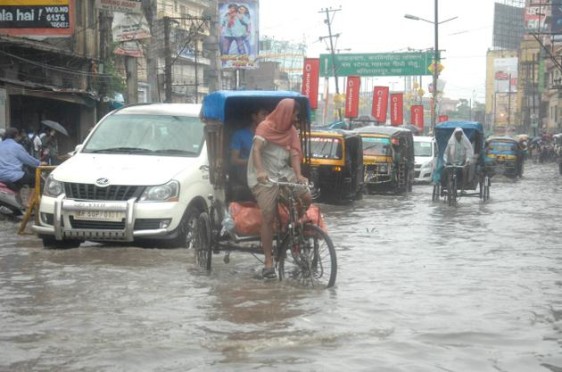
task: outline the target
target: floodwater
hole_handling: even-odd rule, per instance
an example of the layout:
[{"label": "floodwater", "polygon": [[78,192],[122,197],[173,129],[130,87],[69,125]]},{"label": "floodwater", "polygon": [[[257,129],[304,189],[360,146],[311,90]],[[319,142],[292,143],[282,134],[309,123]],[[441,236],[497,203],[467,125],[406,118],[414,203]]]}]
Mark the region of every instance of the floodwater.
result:
[{"label": "floodwater", "polygon": [[0,371],[245,371],[250,370],[307,371],[562,371],[562,180],[554,163],[535,165],[528,163],[524,179],[514,182],[493,178],[490,201],[483,205],[478,198],[461,198],[457,208],[431,202],[431,185],[415,186],[414,192],[406,197],[373,195],[348,206],[321,205],[338,254],[338,277],[336,287],[328,290],[306,290],[285,282],[264,282],[253,278],[261,263],[248,253],[233,253],[228,265],[217,254],[210,276],[196,267],[192,250],[179,249],[146,249],[86,244],[71,250],[43,250],[34,235],[17,236],[18,225],[12,221],[0,220]]}]

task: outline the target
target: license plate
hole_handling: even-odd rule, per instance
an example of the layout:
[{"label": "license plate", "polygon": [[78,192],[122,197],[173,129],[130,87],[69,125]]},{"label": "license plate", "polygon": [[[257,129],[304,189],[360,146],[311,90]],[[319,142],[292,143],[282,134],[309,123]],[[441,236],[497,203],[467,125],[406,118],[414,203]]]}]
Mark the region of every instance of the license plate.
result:
[{"label": "license plate", "polygon": [[108,221],[121,221],[125,217],[123,212],[114,211],[96,210],[80,210],[74,212],[74,218],[78,220],[87,220]]}]

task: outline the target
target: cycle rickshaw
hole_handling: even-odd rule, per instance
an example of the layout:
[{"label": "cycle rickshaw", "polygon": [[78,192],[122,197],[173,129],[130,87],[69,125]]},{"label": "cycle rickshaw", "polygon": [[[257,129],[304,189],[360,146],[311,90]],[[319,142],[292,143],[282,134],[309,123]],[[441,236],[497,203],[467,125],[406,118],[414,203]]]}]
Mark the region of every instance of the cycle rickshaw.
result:
[{"label": "cycle rickshaw", "polygon": [[[229,263],[231,251],[252,253],[256,258],[263,253],[261,246],[258,226],[248,227],[254,219],[261,219],[257,205],[253,200],[237,200],[238,193],[234,192],[228,171],[229,165],[228,144],[232,133],[237,124],[246,120],[251,108],[257,105],[272,111],[280,100],[287,98],[295,99],[301,106],[300,135],[304,156],[303,172],[307,177],[310,166],[309,152],[310,140],[310,107],[308,98],[295,92],[283,91],[217,91],[206,96],[202,105],[201,117],[205,125],[205,132],[209,162],[209,177],[215,191],[210,197],[210,210],[201,213],[194,227],[193,246],[198,264],[210,272],[214,255],[224,252],[224,262]],[[303,185],[280,181],[272,181],[277,183],[281,189],[273,245],[273,254],[279,280],[292,279],[308,287],[328,288],[335,284],[337,269],[335,248],[325,229],[319,208],[309,208],[303,216],[300,212],[296,194],[297,189]],[[244,228],[238,227],[238,222],[245,224]]]},{"label": "cycle rickshaw", "polygon": [[[438,155],[432,181],[433,187],[432,201],[438,201],[442,196],[447,202],[449,206],[456,205],[458,197],[478,197],[483,201],[487,201],[490,196],[490,181],[491,175],[485,166],[484,161],[485,152],[484,149],[484,131],[481,123],[469,121],[446,121],[435,126],[435,136],[438,148]],[[459,126],[470,141],[474,150],[474,154],[468,165],[460,166],[445,164],[444,159],[444,155],[447,144],[454,131]],[[466,177],[461,183],[458,176],[461,169]]]}]

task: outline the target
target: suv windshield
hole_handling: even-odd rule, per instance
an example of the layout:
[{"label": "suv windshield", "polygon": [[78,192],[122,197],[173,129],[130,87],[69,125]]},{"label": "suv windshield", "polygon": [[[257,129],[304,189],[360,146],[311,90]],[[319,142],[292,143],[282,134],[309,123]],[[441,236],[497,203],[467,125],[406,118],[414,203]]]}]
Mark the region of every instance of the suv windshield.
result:
[{"label": "suv windshield", "polygon": [[432,157],[432,143],[430,142],[418,142],[414,141],[414,154],[415,156],[424,157]]},{"label": "suv windshield", "polygon": [[154,155],[185,156],[198,156],[201,150],[204,139],[203,123],[196,117],[161,115],[134,115],[123,114],[109,116],[95,128],[95,131],[83,148],[84,153],[128,153]]}]

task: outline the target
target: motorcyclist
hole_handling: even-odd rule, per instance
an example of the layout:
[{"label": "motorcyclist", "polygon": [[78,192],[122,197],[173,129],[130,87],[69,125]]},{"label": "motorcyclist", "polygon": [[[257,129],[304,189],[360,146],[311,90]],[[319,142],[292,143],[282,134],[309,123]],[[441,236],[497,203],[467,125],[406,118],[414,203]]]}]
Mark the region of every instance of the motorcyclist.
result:
[{"label": "motorcyclist", "polygon": [[11,127],[6,129],[3,140],[0,144],[0,181],[14,191],[19,192],[24,185],[28,185],[34,188],[35,178],[34,172],[26,172],[24,166],[34,169],[40,165],[44,164],[29,154],[22,145],[17,142],[20,136],[20,132],[17,128]]}]

